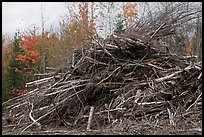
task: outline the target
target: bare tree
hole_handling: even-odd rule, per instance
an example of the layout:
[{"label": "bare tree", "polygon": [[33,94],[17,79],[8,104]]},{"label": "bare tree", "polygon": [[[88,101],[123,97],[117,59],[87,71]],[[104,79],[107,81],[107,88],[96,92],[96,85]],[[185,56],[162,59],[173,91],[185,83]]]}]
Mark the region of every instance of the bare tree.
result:
[{"label": "bare tree", "polygon": [[46,65],[46,51],[44,43],[44,22],[45,24],[44,19],[44,13],[42,5],[42,1],[41,4],[41,22],[42,32],[41,33],[42,37],[41,46],[40,47],[42,55],[41,62],[41,69],[42,73],[45,73]]},{"label": "bare tree", "polygon": [[[127,35],[136,35],[142,40],[147,42],[160,41],[159,43],[167,43],[172,50],[177,51],[181,53],[185,54],[185,47],[188,45],[190,37],[192,37],[192,36],[196,29],[196,19],[201,18],[202,18],[202,7],[200,3],[192,2],[167,2],[163,4],[163,8],[160,8],[158,3],[144,3],[145,8],[143,9],[147,10],[143,13],[143,15],[139,17],[139,21],[132,25],[128,27]],[[162,24],[166,24],[164,25],[162,26]],[[160,29],[158,30],[159,27]],[[156,33],[154,32],[157,31]]]}]

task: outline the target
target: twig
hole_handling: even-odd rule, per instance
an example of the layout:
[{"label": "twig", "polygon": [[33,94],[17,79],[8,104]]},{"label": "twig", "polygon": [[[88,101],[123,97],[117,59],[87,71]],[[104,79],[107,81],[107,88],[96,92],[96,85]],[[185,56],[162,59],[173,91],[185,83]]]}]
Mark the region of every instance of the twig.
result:
[{"label": "twig", "polygon": [[184,70],[177,71],[171,74],[164,77],[162,77],[154,80],[157,82],[161,82],[169,79],[175,76],[176,75],[177,75],[185,70],[185,71],[189,70],[193,68],[192,66],[187,66],[189,67],[184,68]]},{"label": "twig", "polygon": [[[142,102],[142,103],[137,103],[138,105],[153,105],[153,104],[165,104],[166,103],[166,101],[158,101],[158,102]],[[136,102],[135,103],[136,103]]]},{"label": "twig", "polygon": [[[113,102],[113,98],[108,106],[108,110],[111,110],[110,109]],[[110,122],[110,112],[108,111],[108,115],[107,113],[108,117],[108,121]]]},{"label": "twig", "polygon": [[42,74],[34,74],[34,76],[47,76],[55,74],[53,73],[46,73]]},{"label": "twig", "polygon": [[26,87],[29,87],[29,84],[31,87],[34,83],[34,85],[38,85],[43,83],[48,82],[48,80],[55,78],[53,76],[51,77],[45,78],[38,80],[33,81],[28,83],[26,83]]},{"label": "twig", "polygon": [[34,122],[36,126],[40,129],[42,128],[40,123],[35,120],[32,115],[33,109],[33,103],[31,103],[31,111],[29,113],[29,117],[33,122],[33,124]]},{"label": "twig", "polygon": [[[54,95],[61,92],[68,91],[74,88],[78,87],[82,87],[86,85],[87,84],[83,84],[81,85],[80,85],[73,87],[66,88],[62,90],[58,90],[55,92],[50,93],[45,95],[45,96],[49,96]],[[77,95],[79,92],[76,92]]]},{"label": "twig", "polygon": [[38,121],[45,117],[54,111],[56,110],[54,109],[50,110],[52,111],[47,112],[47,113],[36,120],[34,120],[36,121],[32,123],[25,128],[21,131],[21,134],[27,129],[33,125]]},{"label": "twig", "polygon": [[186,110],[187,112],[193,105],[197,104],[196,103],[200,98],[202,94],[202,91],[201,93],[197,98],[194,103],[189,106]]},{"label": "twig", "polygon": [[135,103],[137,103],[140,98],[141,94],[141,90],[137,90],[135,97]]},{"label": "twig", "polygon": [[105,49],[103,45],[98,42],[98,44],[104,51],[104,52],[110,56],[111,56],[112,59],[117,62],[117,59],[110,53]]},{"label": "twig", "polygon": [[[188,129],[188,131],[195,131],[202,132],[202,128],[191,128],[193,129]],[[186,132],[186,129],[181,129],[177,131],[183,132]]]},{"label": "twig", "polygon": [[93,114],[94,107],[92,106],[90,109],[89,117],[87,126],[87,130],[90,131],[91,122]]},{"label": "twig", "polygon": [[84,108],[84,105],[79,96],[76,90],[74,85],[71,83],[71,85],[76,94],[76,95],[78,99]]},{"label": "twig", "polygon": [[100,84],[112,76],[113,74],[114,73],[119,69],[122,67],[118,67],[113,71],[112,71],[110,75],[102,80],[98,83],[97,82],[96,86]]},{"label": "twig", "polygon": [[174,120],[174,118],[172,113],[171,113],[169,108],[167,108],[167,110],[169,115],[170,125],[171,123],[174,127],[175,125],[173,118]]},{"label": "twig", "polygon": [[104,112],[110,112],[120,110],[125,110],[127,108],[116,108],[114,109],[109,110],[105,110],[95,113],[96,114],[100,114]]},{"label": "twig", "polygon": [[197,79],[200,79],[202,75],[202,72],[201,72]]},{"label": "twig", "polygon": [[104,63],[95,59],[93,59],[90,57],[86,57],[84,58],[89,59],[90,62],[99,64],[103,65],[108,66],[109,64]]},{"label": "twig", "polygon": [[161,24],[159,28],[152,34],[150,38],[147,42],[147,44],[151,41],[154,36],[158,33],[161,28],[162,30],[162,27],[166,25],[166,22],[162,23],[164,24]]},{"label": "twig", "polygon": [[57,105],[61,104],[70,98],[79,93],[84,91],[85,90],[81,90],[77,92],[73,94],[72,94],[61,101],[55,104]]}]

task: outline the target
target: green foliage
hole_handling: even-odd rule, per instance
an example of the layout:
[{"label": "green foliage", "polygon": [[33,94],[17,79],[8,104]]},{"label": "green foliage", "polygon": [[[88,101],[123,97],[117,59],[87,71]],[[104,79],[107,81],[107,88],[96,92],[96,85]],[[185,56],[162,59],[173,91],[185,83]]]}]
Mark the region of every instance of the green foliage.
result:
[{"label": "green foliage", "polygon": [[175,40],[177,45],[184,47],[185,47],[187,38],[182,34],[178,35],[176,35]]},{"label": "green foliage", "polygon": [[25,86],[26,82],[32,81],[34,77],[33,74],[34,71],[39,68],[40,63],[39,65],[38,56],[40,55],[38,52],[40,37],[34,34],[32,38],[28,35],[19,35],[19,33],[15,33],[14,39],[6,46],[4,41],[2,41],[2,48],[3,52],[2,57],[2,66],[3,64],[2,71],[2,101],[6,101],[9,98],[13,97],[13,96],[26,93],[28,90]]},{"label": "green foliage", "polygon": [[119,14],[117,18],[118,19],[116,25],[116,30],[115,28],[114,32],[119,33],[121,33],[125,31],[125,27],[124,23],[125,19],[122,18],[121,14]]},{"label": "green foliage", "polygon": [[16,60],[16,58],[17,54],[21,52],[20,47],[19,49],[20,40],[17,33],[16,33],[14,37],[13,48],[13,53],[11,58],[9,62],[8,71],[8,77],[9,85],[8,83],[10,90],[15,89],[22,89],[20,88],[24,87],[25,81],[24,83],[23,73],[21,72],[16,71],[17,67],[19,69],[23,69],[25,66],[21,64],[22,63],[18,60]]},{"label": "green foliage", "polygon": [[2,102],[6,101],[9,97],[8,88],[8,84],[7,73],[6,72],[2,70]]}]

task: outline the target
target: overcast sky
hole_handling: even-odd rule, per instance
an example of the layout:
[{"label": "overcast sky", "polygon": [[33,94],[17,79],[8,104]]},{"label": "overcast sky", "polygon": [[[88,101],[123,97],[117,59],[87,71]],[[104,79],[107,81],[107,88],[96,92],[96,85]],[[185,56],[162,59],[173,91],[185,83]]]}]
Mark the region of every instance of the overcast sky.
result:
[{"label": "overcast sky", "polygon": [[6,2],[2,2],[2,33],[6,36],[13,37],[15,33],[19,30],[20,32],[24,32],[31,28],[33,24],[40,28],[39,32],[40,30],[41,32],[41,22],[42,24],[41,13],[41,3],[42,3],[43,10],[42,10],[44,14],[43,14],[45,25],[44,24],[45,30],[49,30],[51,25],[55,32],[59,30],[59,21],[63,21],[62,20],[65,16],[65,14],[69,14],[67,9],[66,6],[65,2]]},{"label": "overcast sky", "polygon": [[[8,35],[13,36],[16,31],[17,33],[17,30],[23,31],[30,27],[34,24],[38,26],[39,27],[41,27],[41,2],[2,2],[2,33]],[[66,9],[65,2],[42,2],[42,7],[44,12],[45,28],[49,29],[51,25],[57,29],[58,26],[59,28],[59,22],[64,16],[66,12]]]}]

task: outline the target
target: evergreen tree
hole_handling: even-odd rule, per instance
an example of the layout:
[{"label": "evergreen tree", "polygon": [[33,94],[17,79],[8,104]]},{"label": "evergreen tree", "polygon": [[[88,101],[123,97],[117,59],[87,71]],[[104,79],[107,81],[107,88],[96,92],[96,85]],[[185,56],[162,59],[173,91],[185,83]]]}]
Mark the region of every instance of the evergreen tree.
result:
[{"label": "evergreen tree", "polygon": [[7,100],[9,95],[8,94],[8,89],[7,91],[8,87],[7,78],[5,71],[4,74],[2,71],[2,102],[6,101]]},{"label": "evergreen tree", "polygon": [[9,84],[8,82],[10,90],[15,89],[19,89],[23,88],[25,83],[24,80],[23,75],[23,71],[19,71],[17,70],[21,70],[25,67],[24,66],[19,60],[16,60],[17,55],[20,53],[21,53],[21,51],[19,47],[20,41],[18,34],[19,33],[15,33],[13,45],[13,53],[11,58],[9,62],[8,73],[8,78]]},{"label": "evergreen tree", "polygon": [[4,46],[5,40],[3,36],[2,37],[2,102],[6,101],[8,98],[8,90],[7,92],[8,86],[7,71],[6,72],[7,67],[5,61],[6,60],[4,48],[6,48]]},{"label": "evergreen tree", "polygon": [[117,28],[113,31],[116,33],[121,33],[125,31],[125,27],[124,23],[125,19],[122,18],[122,17],[120,13],[117,18],[116,27]]}]

